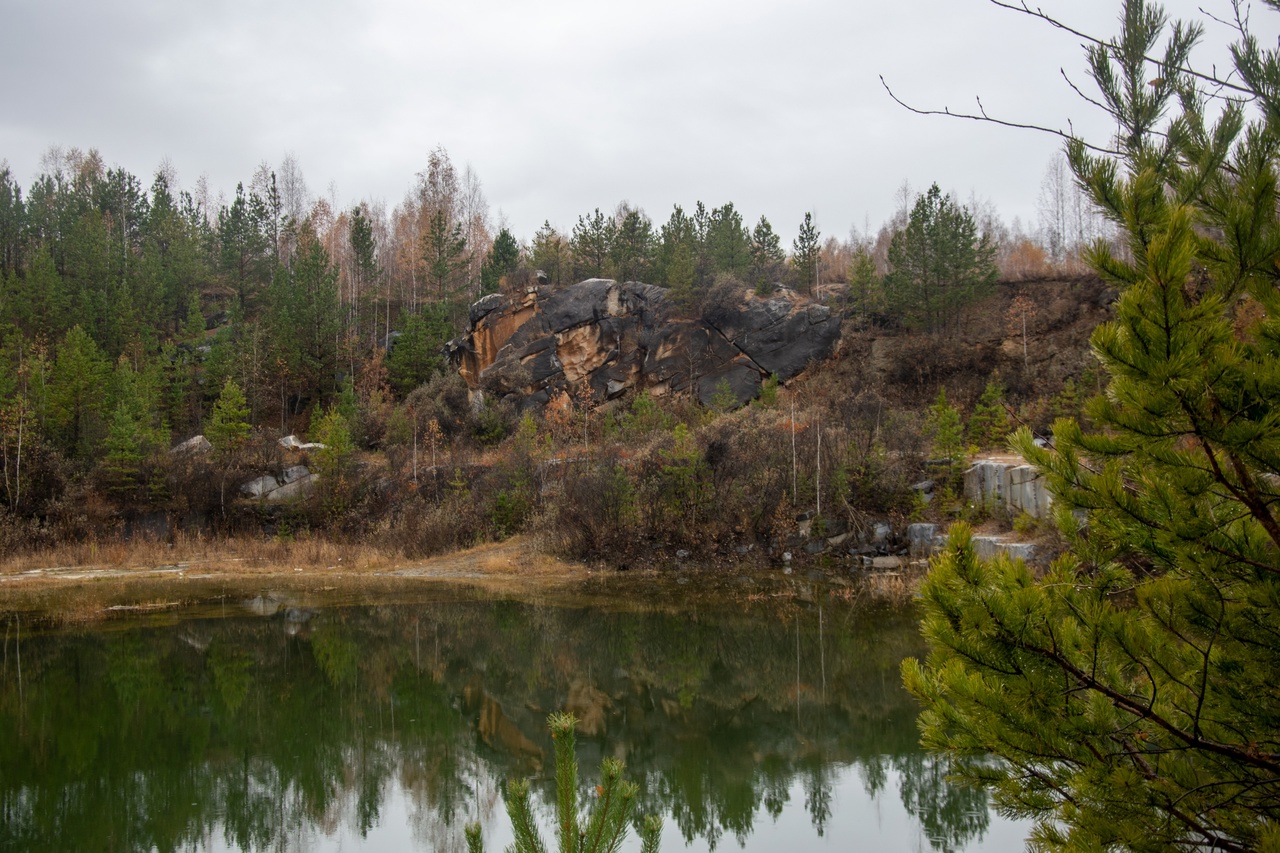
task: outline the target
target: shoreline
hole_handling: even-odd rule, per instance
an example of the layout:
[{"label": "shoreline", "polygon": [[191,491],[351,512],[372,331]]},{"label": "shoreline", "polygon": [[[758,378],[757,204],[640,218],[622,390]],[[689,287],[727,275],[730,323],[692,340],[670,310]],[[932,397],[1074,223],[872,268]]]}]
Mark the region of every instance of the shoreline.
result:
[{"label": "shoreline", "polygon": [[750,565],[707,566],[684,564],[667,569],[619,569],[562,560],[541,552],[532,536],[520,536],[419,560],[396,559],[358,545],[309,548],[310,542],[289,543],[284,550],[272,544],[271,559],[238,549],[256,550],[261,542],[198,543],[218,553],[186,552],[184,560],[157,561],[152,543],[114,549],[110,561],[60,565],[0,564],[0,621],[15,616],[61,627],[126,618],[166,619],[168,614],[264,597],[294,606],[336,606],[391,601],[437,600],[442,596],[521,597],[573,605],[613,608],[658,607],[727,597],[747,602],[770,597],[811,602],[818,584],[837,597],[903,603],[911,599],[920,579],[896,572],[856,576],[826,569],[790,574]]}]

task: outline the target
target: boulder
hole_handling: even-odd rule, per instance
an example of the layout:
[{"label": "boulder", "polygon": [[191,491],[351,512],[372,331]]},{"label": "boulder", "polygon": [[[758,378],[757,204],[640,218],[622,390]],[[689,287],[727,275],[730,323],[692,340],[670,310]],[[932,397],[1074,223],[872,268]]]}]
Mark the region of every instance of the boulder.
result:
[{"label": "boulder", "polygon": [[979,534],[972,537],[971,542],[975,555],[981,560],[990,560],[1002,554],[1006,555],[1016,560],[1022,560],[1028,563],[1034,562],[1036,555],[1036,549],[1033,543],[1021,542],[1009,536]]},{"label": "boulder", "polygon": [[305,451],[324,449],[325,445],[317,442],[304,442],[295,435],[290,435],[280,438],[278,441],[279,446],[286,449]]},{"label": "boulder", "polygon": [[252,498],[259,499],[263,498],[279,488],[280,484],[275,477],[268,475],[263,475],[252,480],[244,484],[240,487],[241,492],[247,496]]},{"label": "boulder", "polygon": [[182,442],[170,449],[169,453],[176,456],[195,455],[203,454],[212,450],[212,444],[201,434],[193,437]]},{"label": "boulder", "polygon": [[290,501],[304,498],[310,494],[319,479],[319,474],[310,473],[305,476],[279,487],[266,495],[266,500],[273,503]]},{"label": "boulder", "polygon": [[873,526],[869,542],[872,546],[882,546],[887,545],[892,534],[892,528],[888,523],[880,522]]},{"label": "boulder", "polygon": [[304,465],[295,465],[285,469],[281,476],[263,475],[243,484],[240,488],[241,493],[251,498],[273,502],[286,502],[304,497],[309,494],[319,476],[313,473]]},{"label": "boulder", "polygon": [[914,523],[907,526],[906,534],[909,554],[913,557],[925,557],[930,555],[944,544],[944,539],[938,531],[938,525],[930,523]]}]

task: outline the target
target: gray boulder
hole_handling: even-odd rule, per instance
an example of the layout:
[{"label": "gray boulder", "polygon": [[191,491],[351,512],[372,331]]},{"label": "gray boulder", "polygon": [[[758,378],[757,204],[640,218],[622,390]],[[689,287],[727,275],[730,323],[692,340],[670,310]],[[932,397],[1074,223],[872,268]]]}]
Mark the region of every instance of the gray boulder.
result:
[{"label": "gray boulder", "polygon": [[906,534],[909,554],[913,557],[925,557],[930,555],[941,546],[945,541],[939,532],[938,525],[930,523],[912,523],[907,528]]},{"label": "gray boulder", "polygon": [[274,476],[267,475],[263,475],[252,480],[242,485],[240,489],[242,493],[251,498],[260,499],[265,497],[280,487],[280,484]]},{"label": "gray boulder", "polygon": [[193,437],[182,442],[170,449],[169,453],[176,456],[197,455],[203,454],[212,450],[212,444],[201,434]]},{"label": "gray boulder", "polygon": [[319,474],[309,473],[303,477],[281,486],[266,495],[266,500],[273,503],[282,502],[287,502],[304,498],[310,494],[319,480]]}]

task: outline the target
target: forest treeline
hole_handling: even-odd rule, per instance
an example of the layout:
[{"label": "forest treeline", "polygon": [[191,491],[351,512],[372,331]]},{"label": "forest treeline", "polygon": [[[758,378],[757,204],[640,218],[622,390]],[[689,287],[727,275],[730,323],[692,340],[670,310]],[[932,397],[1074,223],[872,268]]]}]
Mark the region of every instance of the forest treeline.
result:
[{"label": "forest treeline", "polygon": [[824,239],[808,212],[789,251],[765,216],[752,223],[733,204],[676,206],[661,225],[628,203],[582,215],[567,233],[546,222],[527,242],[495,224],[478,178],[470,168],[457,170],[444,148],[436,148],[401,204],[364,203],[338,210],[335,200],[313,196],[292,157],[274,169],[265,163],[229,198],[215,197],[203,180],[184,190],[168,168],[159,169],[148,184],[123,169],[109,167],[98,152],[50,150],[41,173],[25,190],[0,163],[0,468],[4,479],[0,502],[14,517],[41,516],[77,482],[128,500],[163,504],[171,498],[163,454],[175,443],[202,432],[222,437],[218,451],[239,450],[250,427],[323,436],[340,448],[425,447],[463,440],[490,445],[516,430],[510,412],[469,410],[445,371],[440,346],[463,329],[468,303],[486,293],[529,286],[539,272],[552,287],[598,276],[667,285],[678,307],[695,314],[711,289],[726,282],[766,294],[779,283],[838,305],[861,321],[943,330],[960,302],[979,296],[997,277],[1028,278],[1073,270],[1075,248],[1095,233],[1068,181],[1046,177],[1047,223],[1036,240],[1003,224],[987,204],[962,205],[936,187],[915,196],[904,186],[899,213],[875,235]]}]

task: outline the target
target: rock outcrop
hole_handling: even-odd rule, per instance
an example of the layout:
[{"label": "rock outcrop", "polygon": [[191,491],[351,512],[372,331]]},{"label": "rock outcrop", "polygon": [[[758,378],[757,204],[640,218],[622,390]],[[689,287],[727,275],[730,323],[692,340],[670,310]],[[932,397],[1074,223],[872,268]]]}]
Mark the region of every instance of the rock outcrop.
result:
[{"label": "rock outcrop", "polygon": [[785,291],[765,300],[745,293],[734,301],[714,306],[696,320],[676,319],[666,288],[634,282],[592,279],[554,291],[537,288],[516,296],[492,294],[471,305],[468,334],[450,343],[449,355],[471,389],[516,402],[523,408],[541,407],[558,391],[586,383],[597,401],[616,397],[630,390],[646,389],[655,396],[692,391],[706,405],[727,389],[739,406],[757,396],[763,380],[775,373],[783,382],[799,374],[811,361],[831,355],[840,336],[840,320],[826,307]]},{"label": "rock outcrop", "polygon": [[318,480],[318,476],[303,465],[296,465],[286,468],[280,476],[267,474],[256,478],[240,486],[241,493],[247,497],[272,502],[285,502],[299,499],[308,495]]},{"label": "rock outcrop", "polygon": [[1048,491],[1046,482],[1035,468],[1019,458],[990,458],[976,460],[972,467],[964,473],[964,492],[966,499],[981,506],[1006,509],[1013,513],[1023,512],[1034,518],[1048,518],[1051,513],[1052,497]]}]

